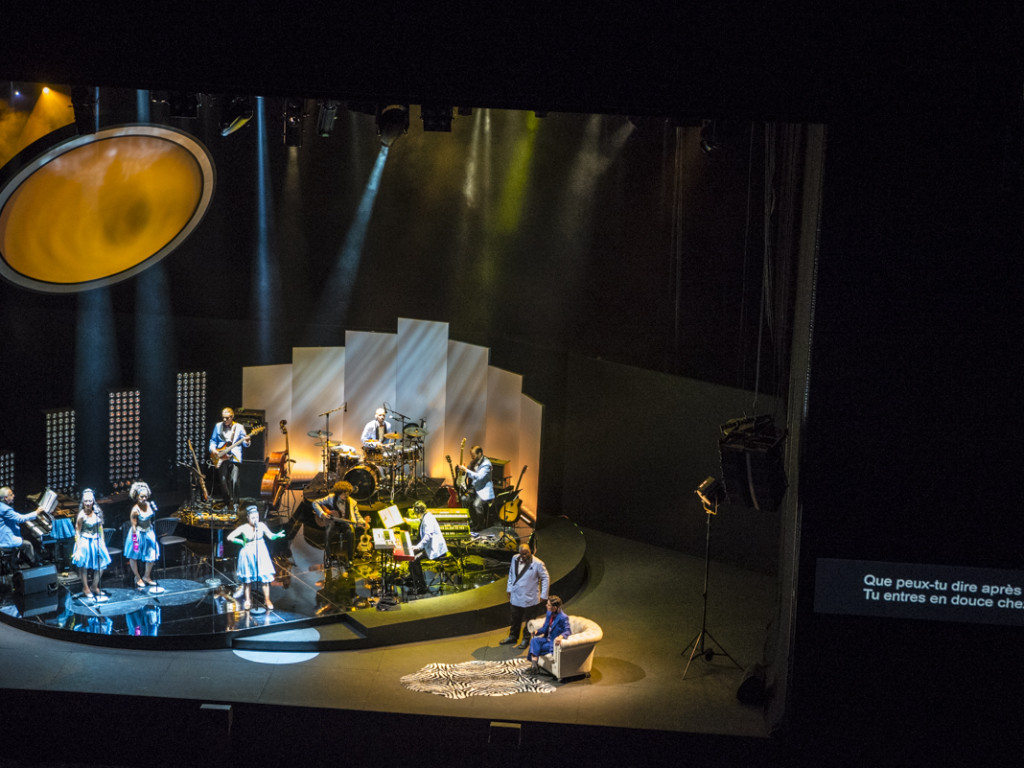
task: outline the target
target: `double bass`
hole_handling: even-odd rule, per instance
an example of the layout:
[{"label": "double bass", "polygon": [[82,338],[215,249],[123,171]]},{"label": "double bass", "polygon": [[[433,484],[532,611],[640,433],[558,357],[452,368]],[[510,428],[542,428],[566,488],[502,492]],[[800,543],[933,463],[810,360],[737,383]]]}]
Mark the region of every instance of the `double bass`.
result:
[{"label": "double bass", "polygon": [[271,499],[270,507],[276,509],[284,492],[290,486],[289,465],[289,446],[286,420],[280,420],[280,428],[285,437],[285,450],[271,452],[268,461],[267,469],[261,480],[261,497]]}]

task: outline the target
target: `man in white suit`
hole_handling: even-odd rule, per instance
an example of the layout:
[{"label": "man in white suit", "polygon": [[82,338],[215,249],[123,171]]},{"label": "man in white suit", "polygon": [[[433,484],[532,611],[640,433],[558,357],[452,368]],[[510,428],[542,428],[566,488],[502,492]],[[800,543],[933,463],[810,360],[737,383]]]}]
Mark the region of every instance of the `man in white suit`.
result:
[{"label": "man in white suit", "polygon": [[[539,558],[534,557],[529,547],[523,543],[512,560],[508,577],[507,590],[510,596],[511,612],[510,631],[508,636],[500,641],[501,645],[516,644],[519,640],[523,623],[539,615],[548,596],[549,584],[549,575],[545,565]],[[523,641],[517,647],[521,649],[528,648],[529,636],[525,635]]]}]

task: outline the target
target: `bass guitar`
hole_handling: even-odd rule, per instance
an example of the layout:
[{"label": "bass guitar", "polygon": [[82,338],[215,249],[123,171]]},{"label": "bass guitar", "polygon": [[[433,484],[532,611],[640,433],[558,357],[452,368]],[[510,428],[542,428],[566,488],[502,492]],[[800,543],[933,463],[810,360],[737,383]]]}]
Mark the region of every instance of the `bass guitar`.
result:
[{"label": "bass guitar", "polygon": [[281,496],[290,484],[289,469],[289,450],[287,426],[287,420],[280,420],[280,428],[285,437],[285,450],[270,452],[267,469],[261,480],[261,497],[271,499],[271,508],[276,509],[279,504]]},{"label": "bass guitar", "polygon": [[210,452],[210,460],[214,467],[219,467],[231,450],[240,445],[247,439],[260,433],[265,429],[265,425],[259,425],[254,428],[246,435],[231,443],[218,448]]},{"label": "bass guitar", "polygon": [[[457,471],[454,482],[458,495],[463,496],[468,493],[468,479],[465,470],[461,469]],[[464,450],[467,439],[463,437],[460,444],[459,467],[464,466]]]},{"label": "bass guitar", "polygon": [[515,522],[520,515],[522,503],[519,497],[519,492],[521,481],[528,466],[524,465],[522,469],[514,490],[509,494],[509,498],[504,502],[498,516],[503,524],[509,525]]}]

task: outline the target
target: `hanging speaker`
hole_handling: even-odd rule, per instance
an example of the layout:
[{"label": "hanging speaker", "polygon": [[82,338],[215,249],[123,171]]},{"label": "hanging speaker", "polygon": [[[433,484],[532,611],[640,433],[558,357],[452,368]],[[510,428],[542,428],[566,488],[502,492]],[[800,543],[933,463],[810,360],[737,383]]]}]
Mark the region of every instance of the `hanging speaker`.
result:
[{"label": "hanging speaker", "polygon": [[783,445],[786,433],[769,423],[760,425],[756,431],[732,430],[719,441],[722,475],[728,501],[763,511],[774,511],[778,507],[787,486],[784,468]]}]

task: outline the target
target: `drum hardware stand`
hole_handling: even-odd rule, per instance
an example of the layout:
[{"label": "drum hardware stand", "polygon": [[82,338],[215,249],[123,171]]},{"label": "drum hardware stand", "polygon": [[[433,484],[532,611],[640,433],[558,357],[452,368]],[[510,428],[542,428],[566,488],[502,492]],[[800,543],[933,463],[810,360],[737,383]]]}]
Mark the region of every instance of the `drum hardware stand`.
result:
[{"label": "drum hardware stand", "polygon": [[[707,601],[709,577],[711,517],[717,514],[718,505],[725,497],[725,489],[721,482],[709,476],[695,491],[702,503],[706,520],[705,569],[704,576],[702,625],[700,631],[680,654],[684,654],[692,646],[688,661],[681,679],[685,679],[688,669],[695,656],[699,654],[709,663],[716,655],[726,656],[741,672],[742,667],[713,637],[707,627]],[[719,650],[705,646],[705,639],[709,639]]]}]

